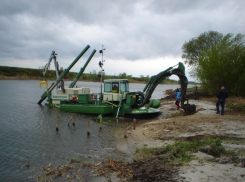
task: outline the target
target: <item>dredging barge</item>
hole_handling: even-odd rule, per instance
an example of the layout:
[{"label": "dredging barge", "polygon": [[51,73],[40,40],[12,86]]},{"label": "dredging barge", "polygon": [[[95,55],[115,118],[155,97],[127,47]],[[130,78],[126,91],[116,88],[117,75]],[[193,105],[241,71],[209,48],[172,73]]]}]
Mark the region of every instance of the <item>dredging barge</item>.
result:
[{"label": "dredging barge", "polygon": [[[151,77],[143,90],[143,91],[134,92],[130,92],[129,87],[129,81],[126,79],[110,79],[104,80],[104,91],[102,94],[102,87],[100,93],[90,93],[90,88],[84,88],[74,87],[77,81],[83,72],[96,51],[94,50],[88,59],[84,66],[80,71],[74,81],[70,84],[69,88],[65,88],[61,87],[57,89],[57,95],[52,95],[52,91],[62,79],[82,56],[89,48],[91,46],[87,45],[84,49],[71,64],[68,68],[64,70],[54,83],[42,94],[41,98],[37,104],[41,104],[47,97],[49,102],[46,105],[50,106],[59,107],[61,111],[63,111],[75,113],[111,115],[130,118],[140,118],[144,119],[157,117],[160,113],[160,111],[156,109],[160,104],[160,100],[151,100],[151,96],[155,89],[158,84],[163,80],[168,77],[172,75],[176,75],[180,78],[182,96],[181,99],[181,106],[184,106],[186,91],[188,83],[187,77],[185,75],[185,69],[184,64],[180,62],[176,65],[165,70]],[[175,69],[174,67],[178,65]]]}]

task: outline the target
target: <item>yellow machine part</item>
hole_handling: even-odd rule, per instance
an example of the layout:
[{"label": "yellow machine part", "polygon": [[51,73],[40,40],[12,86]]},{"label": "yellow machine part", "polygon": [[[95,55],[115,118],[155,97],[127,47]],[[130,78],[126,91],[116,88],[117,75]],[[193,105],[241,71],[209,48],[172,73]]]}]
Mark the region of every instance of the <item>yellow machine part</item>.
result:
[{"label": "yellow machine part", "polygon": [[40,89],[42,84],[46,84],[46,88],[48,88],[48,84],[47,81],[41,81],[39,85]]}]

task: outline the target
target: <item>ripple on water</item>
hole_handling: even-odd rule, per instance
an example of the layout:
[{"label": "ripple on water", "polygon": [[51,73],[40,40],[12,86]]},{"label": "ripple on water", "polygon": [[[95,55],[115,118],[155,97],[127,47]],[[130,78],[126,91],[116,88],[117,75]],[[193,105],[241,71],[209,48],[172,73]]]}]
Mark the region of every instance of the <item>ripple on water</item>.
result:
[{"label": "ripple on water", "polygon": [[[1,100],[0,109],[0,136],[1,140],[0,151],[0,181],[27,181],[32,173],[34,177],[41,172],[40,167],[52,163],[53,166],[58,165],[62,165],[68,162],[72,157],[77,156],[87,160],[96,162],[108,157],[119,158],[124,158],[125,154],[116,149],[116,144],[124,135],[124,123],[133,121],[122,119],[117,122],[113,120],[106,125],[99,132],[99,124],[93,121],[93,116],[89,115],[77,114],[75,127],[71,125],[67,126],[72,113],[62,112],[57,108],[50,108],[36,104],[45,90],[39,88],[39,80],[27,81],[9,80],[7,81],[1,81],[0,95],[5,98]],[[60,116],[59,132],[55,132],[57,116]],[[87,137],[87,121],[90,120],[90,131],[91,135]],[[25,164],[28,159],[30,162],[30,168],[25,168],[21,169],[21,166]],[[136,83],[133,88],[141,90]],[[96,93],[97,84],[92,90]],[[29,170],[36,168],[31,174]],[[93,87],[93,83],[90,83],[90,87]],[[162,94],[162,89],[158,92]]]}]

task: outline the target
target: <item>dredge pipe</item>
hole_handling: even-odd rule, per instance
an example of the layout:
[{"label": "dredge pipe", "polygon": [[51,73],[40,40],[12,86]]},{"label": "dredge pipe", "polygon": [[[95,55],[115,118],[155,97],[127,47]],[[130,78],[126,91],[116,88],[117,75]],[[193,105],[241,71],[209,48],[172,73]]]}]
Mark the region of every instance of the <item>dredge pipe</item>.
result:
[{"label": "dredge pipe", "polygon": [[73,82],[70,84],[69,88],[73,88],[80,77],[82,75],[88,64],[96,52],[96,50],[93,50],[93,51],[88,59],[85,64],[80,70]]}]

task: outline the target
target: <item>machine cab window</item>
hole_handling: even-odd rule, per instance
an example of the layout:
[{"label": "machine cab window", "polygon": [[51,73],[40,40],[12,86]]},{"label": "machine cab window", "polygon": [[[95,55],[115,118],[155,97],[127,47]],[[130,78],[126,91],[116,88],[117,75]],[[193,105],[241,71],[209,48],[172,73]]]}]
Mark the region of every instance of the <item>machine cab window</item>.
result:
[{"label": "machine cab window", "polygon": [[128,80],[124,79],[126,80],[113,79],[115,80],[104,80],[104,92],[111,93],[118,93],[129,92],[129,85]]},{"label": "machine cab window", "polygon": [[118,93],[119,91],[119,82],[112,82],[112,93]]},{"label": "machine cab window", "polygon": [[127,79],[107,79],[109,80],[104,80],[104,89],[103,100],[110,101],[120,101],[121,95],[122,93],[123,95],[123,99],[127,98],[126,97],[127,92],[129,92],[129,84]]},{"label": "machine cab window", "polygon": [[121,81],[120,84],[120,91],[121,93],[125,92],[129,92],[129,86],[128,81]]},{"label": "machine cab window", "polygon": [[112,92],[112,90],[111,83],[109,82],[105,82],[104,85],[104,92]]},{"label": "machine cab window", "polygon": [[105,82],[104,87],[104,92],[120,93],[119,92],[119,82]]}]

